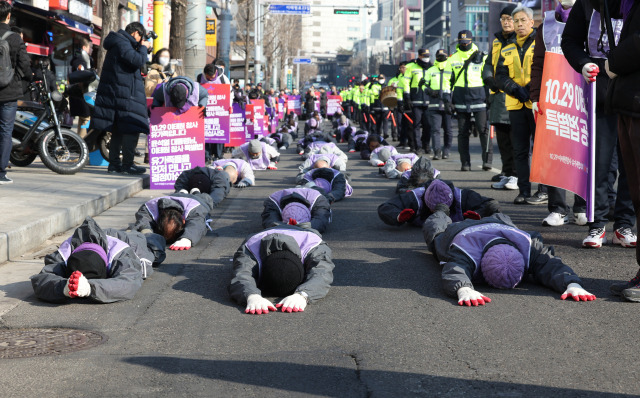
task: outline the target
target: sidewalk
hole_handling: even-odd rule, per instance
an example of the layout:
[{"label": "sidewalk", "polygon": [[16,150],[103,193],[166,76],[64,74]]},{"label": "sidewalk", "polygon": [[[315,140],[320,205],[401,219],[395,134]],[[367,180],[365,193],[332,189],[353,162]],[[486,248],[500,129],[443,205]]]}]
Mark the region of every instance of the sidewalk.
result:
[{"label": "sidewalk", "polygon": [[62,175],[54,173],[43,165],[38,158],[32,165],[23,168],[14,166],[9,170],[8,176],[14,180],[13,184],[0,186],[0,207],[3,211],[0,220],[0,264],[10,260],[19,259],[21,255],[38,247],[53,235],[64,232],[82,222],[85,217],[99,214],[141,191],[148,182],[148,174],[140,176],[127,176],[116,174],[107,174],[106,167],[88,166],[76,175]]}]

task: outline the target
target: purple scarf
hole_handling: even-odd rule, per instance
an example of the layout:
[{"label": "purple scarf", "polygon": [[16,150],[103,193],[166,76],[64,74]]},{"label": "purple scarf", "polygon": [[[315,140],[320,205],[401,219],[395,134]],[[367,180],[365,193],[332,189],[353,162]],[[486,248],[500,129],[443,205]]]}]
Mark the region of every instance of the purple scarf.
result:
[{"label": "purple scarf", "polygon": [[565,10],[561,4],[558,4],[558,5],[555,11],[557,16],[559,16],[561,21],[562,22],[566,23],[567,20],[571,10],[571,8]]},{"label": "purple scarf", "polygon": [[634,4],[634,0],[622,0],[621,3],[620,8],[620,12],[622,15],[625,22]]}]

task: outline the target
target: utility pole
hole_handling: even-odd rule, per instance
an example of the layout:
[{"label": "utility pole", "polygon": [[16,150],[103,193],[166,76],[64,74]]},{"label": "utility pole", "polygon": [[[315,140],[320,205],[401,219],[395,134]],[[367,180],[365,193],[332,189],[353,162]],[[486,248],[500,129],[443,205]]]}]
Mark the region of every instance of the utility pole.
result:
[{"label": "utility pole", "polygon": [[218,44],[219,48],[219,56],[224,64],[225,75],[230,78],[230,63],[229,59],[230,47],[230,38],[231,22],[233,17],[229,9],[229,0],[224,0],[224,6],[218,18],[219,36]]},{"label": "utility pole", "polygon": [[184,66],[185,76],[195,79],[197,74],[202,72],[202,69],[206,63],[206,0],[188,0],[187,7],[187,11],[185,29],[185,47]]}]

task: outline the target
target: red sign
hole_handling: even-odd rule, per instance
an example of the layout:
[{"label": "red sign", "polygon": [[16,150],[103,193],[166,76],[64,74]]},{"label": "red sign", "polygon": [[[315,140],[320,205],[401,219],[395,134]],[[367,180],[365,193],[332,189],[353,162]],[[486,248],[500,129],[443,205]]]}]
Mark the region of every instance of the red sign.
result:
[{"label": "red sign", "polygon": [[68,10],[68,0],[49,0],[49,9],[54,10]]}]

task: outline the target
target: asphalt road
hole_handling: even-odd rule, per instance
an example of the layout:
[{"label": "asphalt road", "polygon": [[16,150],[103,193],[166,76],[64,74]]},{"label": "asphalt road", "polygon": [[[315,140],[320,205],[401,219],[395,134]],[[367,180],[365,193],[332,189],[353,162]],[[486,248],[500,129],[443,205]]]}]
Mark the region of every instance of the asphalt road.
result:
[{"label": "asphalt road", "polygon": [[[639,305],[626,303],[608,293],[609,284],[636,274],[634,251],[608,245],[595,251],[579,248],[588,228],[572,225],[556,228],[541,227],[547,206],[516,206],[511,203],[517,192],[491,190],[489,180],[494,173],[480,170],[479,143],[475,138],[472,148],[473,171],[462,173],[455,149],[452,158],[435,162],[444,178],[497,199],[520,228],[541,231],[546,241],[582,277],[585,288],[599,297],[595,302],[578,303],[559,300],[560,294],[528,282],[508,292],[477,285],[477,289],[493,299],[487,306],[475,308],[459,307],[440,287],[440,267],[427,250],[420,229],[413,227],[392,228],[379,221],[376,207],[394,194],[396,180],[386,180],[356,154],[349,154],[348,170],[353,179],[354,196],[333,205],[333,222],[323,237],[332,249],[335,264],[334,283],[327,297],[300,313],[251,316],[228,298],[227,286],[231,278],[232,255],[247,235],[259,231],[262,202],[274,191],[292,186],[299,161],[292,148],[283,155],[277,171],[257,172],[257,187],[234,191],[215,212],[214,231],[188,252],[172,252],[131,301],[104,305],[83,303],[52,305],[30,298],[2,317],[2,327],[65,327],[94,330],[108,336],[108,342],[95,348],[61,355],[0,361],[1,396],[177,396],[244,397],[327,396],[346,397],[479,396],[517,397],[522,396],[616,396],[637,394],[639,385],[635,366]],[[129,212],[144,201],[141,195],[118,206],[102,218],[106,224],[125,226],[134,216]]]}]

